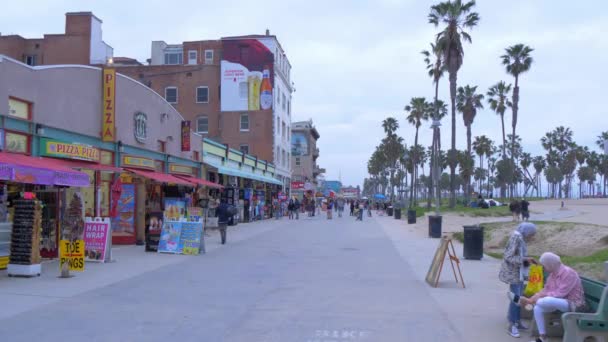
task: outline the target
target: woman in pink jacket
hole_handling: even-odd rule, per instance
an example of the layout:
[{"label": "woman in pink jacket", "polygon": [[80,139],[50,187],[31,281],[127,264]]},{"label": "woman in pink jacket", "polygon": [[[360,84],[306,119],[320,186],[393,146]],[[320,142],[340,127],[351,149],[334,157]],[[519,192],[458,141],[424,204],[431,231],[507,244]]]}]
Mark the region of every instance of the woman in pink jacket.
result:
[{"label": "woman in pink jacket", "polygon": [[543,290],[529,298],[513,296],[513,300],[521,305],[525,305],[530,304],[535,305],[534,310],[534,318],[538,327],[539,337],[535,342],[543,342],[547,341],[544,313],[556,311],[566,312],[573,311],[579,311],[585,306],[584,295],[581,280],[576,271],[569,267],[562,264],[559,256],[553,253],[547,252],[542,255],[539,260],[545,271],[549,272],[550,274]]}]

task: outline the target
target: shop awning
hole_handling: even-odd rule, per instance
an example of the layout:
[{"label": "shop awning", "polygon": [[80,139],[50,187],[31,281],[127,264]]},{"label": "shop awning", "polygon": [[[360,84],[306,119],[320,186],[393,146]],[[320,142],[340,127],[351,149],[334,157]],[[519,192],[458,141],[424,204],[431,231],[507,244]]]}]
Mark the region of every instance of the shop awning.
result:
[{"label": "shop awning", "polygon": [[137,175],[156,181],[162,183],[178,184],[182,185],[193,186],[193,183],[187,181],[183,179],[167,174],[151,171],[138,170],[138,169],[125,168],[126,171],[131,172]]},{"label": "shop awning", "polygon": [[57,163],[59,163],[66,167],[77,169],[88,169],[98,171],[117,172],[119,173],[123,171],[122,168],[91,162],[64,159],[44,158],[40,159],[47,160],[51,160]]},{"label": "shop awning", "polygon": [[213,188],[221,189],[225,188],[222,185],[209,181],[202,179],[184,175],[178,175],[174,176],[185,180],[191,183],[197,184],[203,186],[207,186]]},{"label": "shop awning", "polygon": [[282,182],[274,178],[253,173],[241,170],[238,170],[221,165],[211,162],[204,161],[204,163],[208,165],[217,169],[218,173],[227,175],[232,176],[250,179],[271,184],[282,185]]},{"label": "shop awning", "polygon": [[89,176],[85,173],[79,172],[65,166],[60,161],[53,159],[34,157],[12,153],[0,152],[0,179],[22,183],[46,185],[56,185],[65,186],[86,187],[90,186]]}]

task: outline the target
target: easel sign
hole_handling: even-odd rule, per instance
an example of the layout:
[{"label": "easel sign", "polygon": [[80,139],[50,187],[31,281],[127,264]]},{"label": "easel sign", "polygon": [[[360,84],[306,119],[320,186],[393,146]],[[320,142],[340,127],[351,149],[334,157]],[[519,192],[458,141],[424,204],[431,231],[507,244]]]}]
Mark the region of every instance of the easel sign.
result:
[{"label": "easel sign", "polygon": [[85,218],[85,228],[84,235],[85,253],[86,261],[103,262],[111,262],[111,222],[110,218],[104,218],[100,217],[90,218]]},{"label": "easel sign", "polygon": [[456,282],[459,283],[458,277],[456,273],[456,268],[458,269],[458,273],[460,277],[460,282],[465,289],[465,285],[460,268],[460,262],[457,256],[451,239],[444,236],[441,240],[437,250],[436,251],[428,272],[426,278],[426,282],[433,287],[437,287],[447,253],[449,258]]}]

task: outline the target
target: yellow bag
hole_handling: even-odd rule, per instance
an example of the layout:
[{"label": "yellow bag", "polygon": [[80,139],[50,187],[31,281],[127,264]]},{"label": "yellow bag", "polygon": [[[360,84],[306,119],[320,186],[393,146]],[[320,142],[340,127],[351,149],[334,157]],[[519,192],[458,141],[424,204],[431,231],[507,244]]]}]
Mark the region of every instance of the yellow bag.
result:
[{"label": "yellow bag", "polygon": [[543,273],[543,269],[541,265],[531,265],[529,271],[529,279],[527,284],[524,290],[524,296],[529,297],[539,292],[543,289],[544,284]]}]

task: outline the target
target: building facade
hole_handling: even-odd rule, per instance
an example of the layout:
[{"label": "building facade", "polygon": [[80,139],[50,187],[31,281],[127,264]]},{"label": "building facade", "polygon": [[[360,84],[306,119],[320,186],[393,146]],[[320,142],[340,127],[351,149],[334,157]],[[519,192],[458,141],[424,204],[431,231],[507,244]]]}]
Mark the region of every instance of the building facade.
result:
[{"label": "building facade", "polygon": [[301,191],[308,190],[316,190],[319,186],[319,178],[326,171],[318,166],[317,161],[320,152],[317,146],[317,140],[321,137],[311,119],[308,121],[293,122],[291,125],[291,139],[292,189]]},{"label": "building facade", "polygon": [[[291,66],[277,37],[266,31],[266,35],[253,35],[222,38],[218,40],[191,41],[178,44],[168,44],[163,41],[152,41],[149,66],[120,66],[120,72],[136,79],[145,84],[163,96],[191,122],[198,133],[245,153],[252,154],[260,158],[273,161],[276,166],[276,174],[288,192],[292,173],[290,144],[291,134],[291,116],[293,85],[291,79]],[[266,95],[262,91],[265,70],[268,74],[270,87]],[[260,103],[265,96],[269,99],[266,106]]]},{"label": "building facade", "polygon": [[27,39],[18,35],[0,36],[0,53],[16,60],[32,66],[39,65],[67,64],[98,65],[106,64],[113,56],[113,48],[102,40],[102,21],[90,12],[72,12],[66,13],[65,34],[46,34],[41,38]]}]

